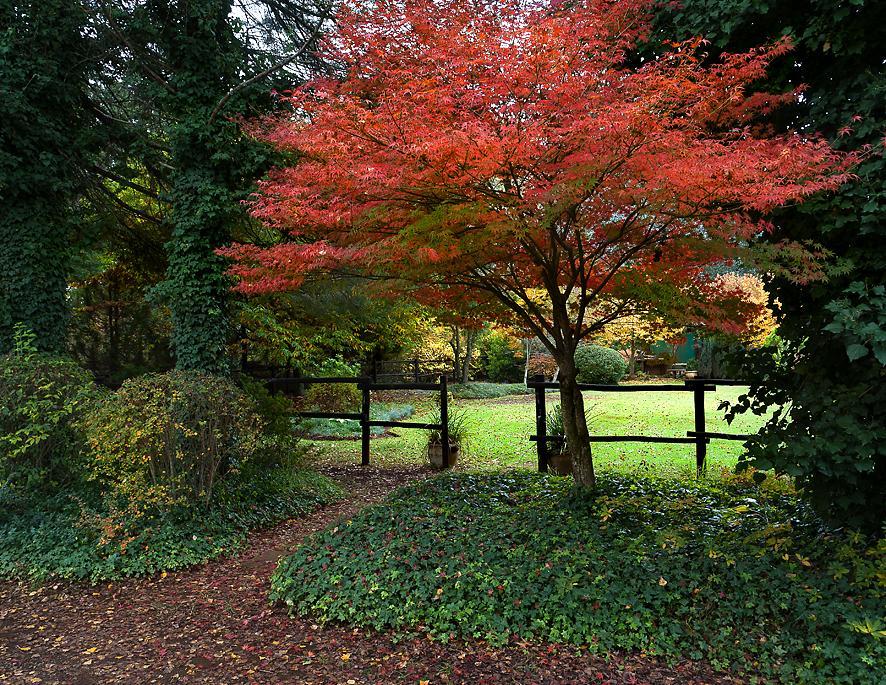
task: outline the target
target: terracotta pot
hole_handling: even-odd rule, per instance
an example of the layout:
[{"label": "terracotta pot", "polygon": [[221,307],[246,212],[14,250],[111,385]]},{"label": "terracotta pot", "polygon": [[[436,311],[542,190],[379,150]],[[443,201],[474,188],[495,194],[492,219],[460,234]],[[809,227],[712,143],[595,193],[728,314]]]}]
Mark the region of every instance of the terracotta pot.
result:
[{"label": "terracotta pot", "polygon": [[698,371],[686,371],[684,375],[684,378],[689,380],[694,379],[696,379],[698,375]]},{"label": "terracotta pot", "polygon": [[[428,443],[428,459],[432,468],[443,469],[443,451],[441,442]],[[450,442],[449,468],[453,468],[457,463],[460,451],[457,443]]]},{"label": "terracotta pot", "polygon": [[557,475],[572,475],[572,462],[571,457],[568,452],[559,452],[554,454],[549,455],[548,463],[549,471]]}]

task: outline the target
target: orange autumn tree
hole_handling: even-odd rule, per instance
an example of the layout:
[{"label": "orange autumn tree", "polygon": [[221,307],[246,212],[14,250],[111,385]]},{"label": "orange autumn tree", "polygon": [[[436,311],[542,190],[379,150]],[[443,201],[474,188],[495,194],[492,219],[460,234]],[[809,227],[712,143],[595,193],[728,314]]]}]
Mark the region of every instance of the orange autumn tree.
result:
[{"label": "orange autumn tree", "polygon": [[[503,3],[478,0],[345,0],[323,56],[340,67],[340,77],[319,77],[283,97],[284,111],[251,127],[257,136],[292,154],[296,161],[271,173],[253,202],[252,213],[287,237],[276,246],[234,245],[223,252],[233,259],[238,290],[246,294],[296,288],[311,270],[343,269],[417,285],[425,301],[487,303],[490,313],[540,338],[558,362],[565,430],[577,484],[590,487],[596,483],[582,396],[576,384],[575,351],[579,342],[629,310],[672,312],[722,328],[738,325],[728,313],[739,294],[714,287],[707,267],[738,259],[761,270],[775,268],[748,249],[748,240],[768,229],[765,217],[774,208],[838,186],[847,179],[847,160],[811,135],[774,136],[761,121],[771,109],[797,96],[749,93],[747,85],[762,78],[770,61],[790,49],[786,42],[723,57],[717,64],[704,65],[700,41],[670,45],[657,60],[634,59],[635,45],[649,38],[652,0],[589,0]],[[808,255],[796,245],[768,251],[768,259],[783,253],[797,278],[814,278]],[[622,303],[622,310],[596,306],[603,300]],[[546,292],[543,305],[532,293]]]}]

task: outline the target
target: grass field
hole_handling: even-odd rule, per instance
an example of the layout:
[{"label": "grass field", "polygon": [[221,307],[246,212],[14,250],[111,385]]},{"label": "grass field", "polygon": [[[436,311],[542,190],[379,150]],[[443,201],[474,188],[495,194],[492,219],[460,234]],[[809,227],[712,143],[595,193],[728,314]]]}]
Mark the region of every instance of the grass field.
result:
[{"label": "grass field", "polygon": [[[453,405],[468,412],[469,440],[459,467],[470,469],[535,468],[537,461],[534,444],[527,439],[534,431],[534,399],[530,396],[514,396],[497,399],[471,400],[457,399]],[[688,392],[588,393],[584,396],[591,415],[591,433],[601,435],[635,434],[685,437],[686,431],[693,429],[692,395]],[[641,473],[646,470],[677,475],[694,474],[694,448],[692,444],[595,443],[594,450],[596,464],[601,470]],[[414,464],[423,462],[426,437],[424,431],[409,429],[393,429],[400,436],[374,439],[371,446],[371,461],[379,465]],[[763,422],[761,417],[739,416],[730,427],[717,407],[722,400],[735,400],[744,389],[734,387],[723,387],[706,394],[707,430],[719,432],[749,433],[755,431]],[[360,462],[360,441],[315,442],[319,460]],[[713,473],[721,467],[733,467],[743,448],[741,442],[716,440],[709,443],[708,462]],[[433,407],[430,398],[415,399],[416,413],[409,421],[429,420]],[[548,408],[560,401],[556,394],[548,394]]]}]

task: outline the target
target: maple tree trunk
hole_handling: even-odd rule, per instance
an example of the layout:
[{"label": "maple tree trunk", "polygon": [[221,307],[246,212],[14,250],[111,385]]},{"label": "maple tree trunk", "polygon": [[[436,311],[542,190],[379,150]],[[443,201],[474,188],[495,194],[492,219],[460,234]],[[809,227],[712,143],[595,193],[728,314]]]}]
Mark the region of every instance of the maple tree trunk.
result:
[{"label": "maple tree trunk", "polygon": [[584,401],[576,379],[577,371],[573,358],[563,358],[558,360],[559,368],[561,407],[568,451],[572,462],[572,470],[576,485],[581,488],[593,488],[596,482],[588,429],[585,414]]}]

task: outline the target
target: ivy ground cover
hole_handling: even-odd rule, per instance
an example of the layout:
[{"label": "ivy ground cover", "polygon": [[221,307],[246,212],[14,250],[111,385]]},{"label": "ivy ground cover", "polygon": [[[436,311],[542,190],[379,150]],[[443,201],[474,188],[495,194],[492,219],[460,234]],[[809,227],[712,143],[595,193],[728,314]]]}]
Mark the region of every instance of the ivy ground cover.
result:
[{"label": "ivy ground cover", "polygon": [[166,512],[133,516],[113,512],[125,530],[116,534],[110,530],[107,521],[109,514],[103,501],[88,491],[70,491],[35,501],[22,499],[0,489],[0,579],[20,579],[35,581],[64,578],[95,582],[181,569],[236,552],[243,546],[250,532],[308,512],[341,496],[341,488],[328,478],[309,470],[277,467],[225,485],[213,507],[178,507]]},{"label": "ivy ground cover", "polygon": [[483,638],[496,645],[518,640],[576,644],[603,655],[625,650],[677,660],[685,658],[709,661],[715,668],[785,682],[878,684],[886,666],[884,545],[866,549],[861,537],[830,532],[790,494],[745,483],[695,484],[611,474],[603,476],[596,497],[575,496],[569,479],[515,472],[503,474],[459,474],[442,476],[399,490],[385,502],[323,532],[281,562],[272,580],[272,597],[313,620],[423,634],[442,641],[464,637]]}]

